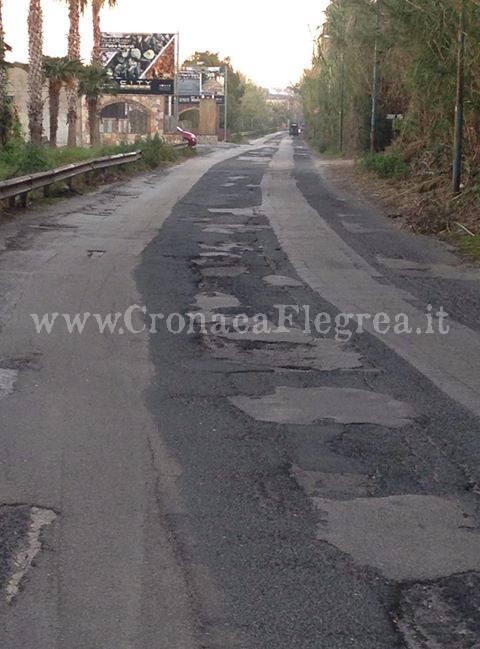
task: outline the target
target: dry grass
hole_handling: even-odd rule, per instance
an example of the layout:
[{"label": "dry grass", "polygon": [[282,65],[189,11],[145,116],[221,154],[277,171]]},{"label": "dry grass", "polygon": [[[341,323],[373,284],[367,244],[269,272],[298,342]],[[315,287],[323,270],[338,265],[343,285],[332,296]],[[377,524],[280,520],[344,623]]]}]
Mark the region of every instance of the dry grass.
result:
[{"label": "dry grass", "polygon": [[432,234],[449,239],[458,235],[464,235],[471,238],[467,231],[475,235],[480,235],[480,186],[471,183],[458,197],[452,194],[450,177],[446,174],[416,173],[403,180],[382,179],[373,174],[364,172],[353,160],[324,160],[322,162],[326,174],[330,181],[344,191],[353,192],[381,208],[388,216],[399,220],[405,228],[417,233]]}]

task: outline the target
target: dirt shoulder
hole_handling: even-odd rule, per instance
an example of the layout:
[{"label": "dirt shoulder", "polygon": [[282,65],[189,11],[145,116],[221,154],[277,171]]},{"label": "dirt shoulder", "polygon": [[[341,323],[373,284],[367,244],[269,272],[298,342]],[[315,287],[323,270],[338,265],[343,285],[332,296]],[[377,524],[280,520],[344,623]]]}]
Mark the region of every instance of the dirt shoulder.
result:
[{"label": "dirt shoulder", "polygon": [[452,196],[449,179],[439,176],[416,176],[403,180],[383,179],[373,174],[362,171],[354,159],[332,158],[317,155],[318,165],[323,175],[335,189],[381,211],[388,217],[395,220],[401,228],[421,234],[432,235],[456,247],[461,255],[471,259],[480,260],[480,192],[469,190],[458,196]]}]

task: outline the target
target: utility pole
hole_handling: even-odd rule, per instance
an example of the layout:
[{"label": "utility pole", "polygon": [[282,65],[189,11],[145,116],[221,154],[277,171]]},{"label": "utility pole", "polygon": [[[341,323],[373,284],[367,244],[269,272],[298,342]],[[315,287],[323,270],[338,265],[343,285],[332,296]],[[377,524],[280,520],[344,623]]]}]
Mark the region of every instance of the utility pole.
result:
[{"label": "utility pole", "polygon": [[340,153],[343,153],[344,143],[344,126],[345,104],[345,53],[343,52],[342,56],[341,79],[341,86],[340,109],[339,137],[339,147]]},{"label": "utility pole", "polygon": [[224,92],[224,142],[227,142],[228,117],[228,67],[229,66],[225,65],[225,69]]},{"label": "utility pole", "polygon": [[459,19],[458,40],[457,75],[456,101],[455,114],[454,148],[453,171],[453,193],[458,194],[461,190],[463,141],[464,121],[465,60],[465,0],[458,0]]},{"label": "utility pole", "polygon": [[180,90],[179,86],[180,82],[180,39],[179,32],[177,32],[175,38],[175,82],[174,95],[174,115],[176,123],[176,126],[179,126],[180,120],[180,105],[179,94]]},{"label": "utility pole", "polygon": [[375,32],[374,53],[373,76],[372,99],[371,121],[370,144],[370,150],[372,154],[376,151],[377,138],[376,135],[377,118],[378,96],[378,41],[380,20],[378,8],[375,2],[376,18]]}]

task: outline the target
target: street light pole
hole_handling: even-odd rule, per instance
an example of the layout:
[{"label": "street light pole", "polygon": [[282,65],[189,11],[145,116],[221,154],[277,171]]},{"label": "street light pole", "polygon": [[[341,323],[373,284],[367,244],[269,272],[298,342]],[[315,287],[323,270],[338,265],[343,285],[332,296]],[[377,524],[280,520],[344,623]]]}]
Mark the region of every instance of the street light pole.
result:
[{"label": "street light pole", "polygon": [[179,90],[180,76],[180,37],[178,31],[175,38],[175,81],[174,104],[174,114],[176,122],[176,126],[179,126],[180,118],[180,105],[179,96],[180,88]]},{"label": "street light pole", "polygon": [[465,4],[464,0],[459,0],[459,19],[458,42],[457,73],[456,103],[455,114],[454,148],[453,171],[453,192],[457,194],[461,191],[462,168],[463,139],[464,121],[465,58]]}]

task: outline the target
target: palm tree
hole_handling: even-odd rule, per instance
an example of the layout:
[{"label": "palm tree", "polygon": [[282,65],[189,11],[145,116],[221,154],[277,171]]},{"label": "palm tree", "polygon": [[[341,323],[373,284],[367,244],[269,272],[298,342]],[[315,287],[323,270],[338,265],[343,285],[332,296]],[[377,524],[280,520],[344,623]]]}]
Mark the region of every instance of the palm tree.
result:
[{"label": "palm tree", "polygon": [[28,19],[29,53],[29,75],[28,79],[29,91],[29,125],[30,139],[33,144],[41,144],[43,131],[43,105],[42,96],[43,74],[43,18],[41,4],[41,0],[30,0]]},{"label": "palm tree", "polygon": [[[80,48],[81,44],[80,29],[80,15],[84,10],[87,4],[87,0],[66,0],[68,3],[69,23],[68,44],[68,58],[74,61],[78,61],[82,58]],[[77,122],[78,116],[77,112],[78,104],[78,85],[76,81],[72,81],[67,88],[67,93],[68,109],[67,113],[68,133],[68,147],[75,147],[77,142]]]},{"label": "palm tree", "polygon": [[111,7],[113,7],[117,4],[116,0],[92,0],[93,35],[94,43],[92,53],[92,65],[101,65],[101,37],[100,14],[103,7],[107,4]]},{"label": "palm tree", "polygon": [[115,95],[118,91],[118,85],[110,79],[104,67],[100,65],[83,66],[80,76],[79,94],[86,97],[88,109],[88,119],[90,139],[91,146],[98,146],[100,143],[98,110],[99,99],[105,95]]},{"label": "palm tree", "polygon": [[69,89],[76,79],[79,73],[81,66],[81,62],[73,60],[68,57],[51,57],[45,56],[43,69],[44,73],[44,77],[48,80],[49,105],[50,125],[50,147],[55,148],[57,144],[58,121],[59,113],[60,95],[61,91],[64,86]]},{"label": "palm tree", "polygon": [[[93,45],[91,61],[93,65],[102,65],[101,46],[101,32],[100,13],[103,7],[108,4],[109,7],[114,7],[116,4],[116,0],[92,0],[93,37]],[[92,141],[98,142],[100,141],[99,120],[95,118],[96,131]],[[98,104],[96,109],[98,111]]]}]

